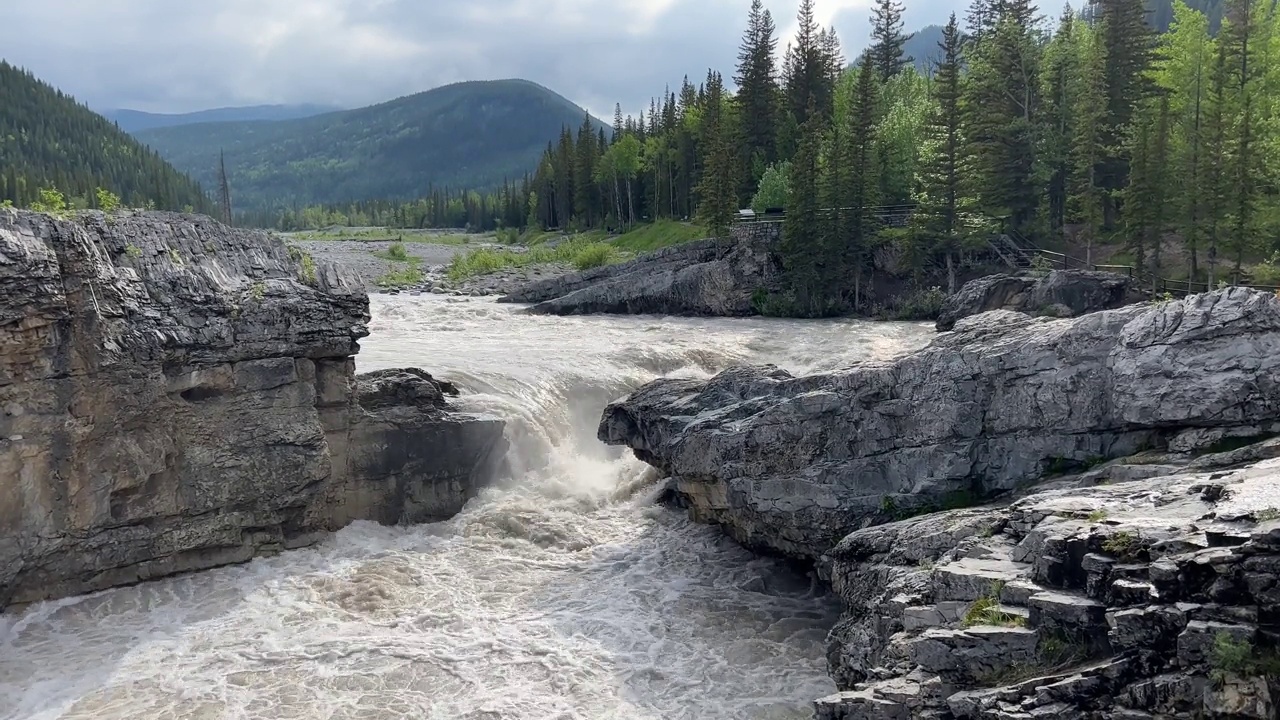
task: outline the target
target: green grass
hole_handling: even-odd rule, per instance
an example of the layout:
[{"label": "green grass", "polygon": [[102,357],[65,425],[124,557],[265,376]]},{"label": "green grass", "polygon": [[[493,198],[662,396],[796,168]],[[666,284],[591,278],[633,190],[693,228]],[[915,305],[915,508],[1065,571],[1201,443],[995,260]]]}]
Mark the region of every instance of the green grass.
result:
[{"label": "green grass", "polygon": [[[568,236],[558,232],[528,231],[519,240],[528,249],[524,252],[497,248],[480,248],[454,258],[448,269],[448,276],[455,281],[512,268],[558,263],[570,264],[580,271],[627,260],[634,255],[706,237],[706,232],[701,226],[662,219],[656,223],[643,225],[625,234],[611,238],[602,230],[593,230]],[[553,247],[549,246],[553,240],[561,240]]]},{"label": "green grass", "polygon": [[610,241],[615,247],[637,253],[649,252],[654,250],[708,237],[708,234],[704,228],[695,224],[683,223],[668,219],[663,219],[650,224],[643,225]]},{"label": "green grass", "polygon": [[448,277],[455,281],[499,271],[503,269],[557,263],[569,264],[580,270],[615,263],[625,259],[624,255],[611,245],[593,240],[589,234],[573,237],[553,247],[542,245],[534,246],[523,252],[501,249],[481,248],[454,257],[448,268]]},{"label": "green grass", "polygon": [[375,252],[373,254],[378,257],[394,262],[419,263],[421,258],[409,254],[402,243],[396,242],[383,251]]},{"label": "green grass", "polygon": [[428,231],[409,229],[378,228],[358,231],[336,230],[301,231],[283,234],[288,240],[323,241],[350,240],[369,242],[392,241],[407,243],[416,243],[450,245],[466,245],[472,242],[473,236],[461,234],[438,234]]},{"label": "green grass", "polygon": [[377,280],[377,286],[384,288],[399,288],[419,284],[423,279],[423,273],[418,267],[410,265],[396,267]]}]

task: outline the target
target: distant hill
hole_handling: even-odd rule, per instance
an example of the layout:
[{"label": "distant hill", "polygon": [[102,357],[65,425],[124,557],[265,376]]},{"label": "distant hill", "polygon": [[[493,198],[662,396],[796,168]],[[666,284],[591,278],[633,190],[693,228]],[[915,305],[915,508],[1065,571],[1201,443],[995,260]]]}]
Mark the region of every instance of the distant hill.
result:
[{"label": "distant hill", "polygon": [[911,37],[904,46],[904,55],[913,58],[915,67],[922,73],[930,73],[941,59],[941,51],[938,44],[942,41],[943,25],[930,25],[917,30]]},{"label": "distant hill", "polygon": [[583,123],[585,111],[565,98],[537,84],[521,80],[501,80],[458,83],[373,106],[300,119],[271,122],[206,123],[141,131],[136,135],[179,168],[212,187],[220,150],[224,150],[235,209],[246,210],[381,198],[392,199],[424,196],[432,185],[474,189],[494,188],[507,179],[516,180],[535,168],[549,142],[557,139],[565,124],[576,129]]},{"label": "distant hill", "polygon": [[274,121],[304,118],[331,112],[340,111],[341,107],[310,104],[266,105],[220,108],[180,114],[151,113],[127,109],[112,110],[101,113],[125,131],[131,133],[150,129],[210,122],[265,121]]},{"label": "distant hill", "polygon": [[180,210],[187,206],[205,211],[210,204],[198,185],[115,125],[24,70],[0,60],[0,201],[9,200],[22,207],[36,200],[40,189],[55,187],[69,197],[90,198],[98,186],[116,193],[129,205],[138,207],[153,203],[159,208]]}]

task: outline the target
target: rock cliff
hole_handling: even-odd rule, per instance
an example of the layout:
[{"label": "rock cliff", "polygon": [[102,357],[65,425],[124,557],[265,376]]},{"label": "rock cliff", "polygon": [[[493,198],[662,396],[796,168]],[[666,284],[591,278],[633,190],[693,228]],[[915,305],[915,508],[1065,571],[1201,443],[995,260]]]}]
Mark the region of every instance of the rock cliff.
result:
[{"label": "rock cliff", "polygon": [[598,436],[606,443],[633,447],[638,456],[672,476],[676,491],[700,518],[719,523],[744,544],[815,559],[851,531],[907,513],[964,505],[1025,486],[1051,471],[1060,472],[1171,443],[1177,447],[1211,444],[1225,437],[1259,435],[1277,428],[1280,418],[1280,298],[1256,291],[1232,289],[1152,306],[1132,306],[1064,320],[1037,319],[1003,310],[966,319],[921,351],[890,363],[864,365],[839,372],[797,378],[775,367],[735,368],[708,380],[670,379],[655,381],[605,409]]},{"label": "rock cliff", "polygon": [[731,240],[704,240],[666,248],[618,265],[608,266],[532,283],[502,298],[499,302],[536,303],[529,312],[556,315],[593,314],[652,314],[714,316],[742,316],[756,314],[752,297],[779,290],[781,277],[781,266],[775,251],[781,224],[760,223],[734,226]]},{"label": "rock cliff", "polygon": [[947,299],[937,321],[938,331],[950,331],[960,319],[986,312],[1002,309],[1054,317],[1073,317],[1102,310],[1118,308],[1142,300],[1132,278],[1114,273],[1071,270],[1050,272],[1045,276],[996,274],[972,280]]},{"label": "rock cliff", "polygon": [[82,214],[70,219],[0,209],[0,528],[0,606],[70,595],[170,574],[247,560],[257,554],[304,545],[353,520],[416,521],[448,517],[498,471],[505,451],[502,422],[451,413],[443,400],[445,387],[420,371],[403,371],[356,379],[353,360],[368,319],[367,297],[330,266],[321,266],[263,233],[231,229],[203,217],[168,214]]},{"label": "rock cliff", "polygon": [[899,360],[798,379],[773,367],[732,369],[708,380],[668,379],[652,383],[605,409],[598,435],[606,443],[625,445],[669,476],[672,495],[697,519],[714,522],[748,546],[813,561],[846,603],[846,615],[831,635],[829,660],[842,694],[818,702],[820,720],[899,718],[1068,718],[1277,717],[1280,566],[1280,444],[1265,439],[1280,432],[1280,298],[1252,290],[1230,289],[1177,301],[1105,311],[1057,321],[1001,310],[963,320],[927,348]]},{"label": "rock cliff", "polygon": [[[1225,718],[1269,720],[1280,716],[1280,460],[1280,445],[1273,440],[1241,453],[1201,456],[1192,468],[1175,469],[1186,461],[1162,456],[1117,463],[1003,506],[940,513],[854,532],[824,558],[823,569],[847,609],[828,639],[830,670],[844,692],[817,701],[817,720],[863,720],[899,718],[1082,719]],[[1130,479],[1145,467],[1148,479]]]}]

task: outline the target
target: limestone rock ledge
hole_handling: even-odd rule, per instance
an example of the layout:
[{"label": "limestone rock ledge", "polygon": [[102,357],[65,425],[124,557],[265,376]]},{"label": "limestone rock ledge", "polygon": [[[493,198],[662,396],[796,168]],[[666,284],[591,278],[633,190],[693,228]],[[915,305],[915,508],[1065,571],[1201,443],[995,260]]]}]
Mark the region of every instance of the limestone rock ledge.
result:
[{"label": "limestone rock ledge", "polygon": [[1047,473],[1063,473],[1160,446],[1185,452],[1280,430],[1280,297],[1246,289],[1229,289],[1176,301],[1104,311],[1073,319],[1050,320],[1002,310],[969,318],[922,350],[892,362],[870,363],[828,374],[797,377],[774,367],[734,368],[707,380],[662,379],[605,408],[598,435],[605,443],[628,446],[671,478],[674,491],[696,518],[719,524],[743,544],[813,561],[854,530],[929,511],[968,505],[1033,484]]},{"label": "limestone rock ledge", "polygon": [[331,266],[319,265],[264,233],[233,229],[203,217],[164,213],[80,214],[68,219],[0,209],[0,565],[0,608],[241,561],[263,553],[305,545],[354,520],[417,521],[448,517],[499,471],[505,451],[502,421],[451,413],[443,398],[446,387],[421,371],[400,371],[357,380],[353,361],[368,320],[368,297]]},{"label": "limestone rock ledge", "polygon": [[[1270,459],[1216,472],[1183,470],[1135,481],[1122,463],[1002,506],[940,513],[854,532],[833,549],[820,565],[847,609],[828,639],[830,669],[842,692],[816,702],[817,720],[883,720],[911,718],[1017,720],[1137,720],[1185,718],[1273,719],[1280,713],[1280,460]],[[1253,458],[1280,458],[1280,443],[1273,441],[1251,448]],[[1201,468],[1240,460],[1227,455],[1201,456]]]},{"label": "limestone rock ledge", "polygon": [[653,314],[699,316],[746,316],[756,314],[752,298],[758,293],[776,292],[781,286],[781,264],[775,253],[781,226],[775,222],[734,225],[731,239],[697,241],[658,250],[618,265],[605,266],[529,284],[502,298],[498,302],[535,303],[529,313],[554,315],[611,314]]},{"label": "limestone rock ledge", "polygon": [[1072,317],[1131,304],[1143,300],[1134,280],[1127,276],[1108,272],[1064,270],[1050,272],[1041,277],[1030,274],[1017,275],[999,274],[978,278],[967,283],[946,301],[936,324],[938,331],[950,331],[960,319],[982,313],[1001,309],[1053,317]]}]

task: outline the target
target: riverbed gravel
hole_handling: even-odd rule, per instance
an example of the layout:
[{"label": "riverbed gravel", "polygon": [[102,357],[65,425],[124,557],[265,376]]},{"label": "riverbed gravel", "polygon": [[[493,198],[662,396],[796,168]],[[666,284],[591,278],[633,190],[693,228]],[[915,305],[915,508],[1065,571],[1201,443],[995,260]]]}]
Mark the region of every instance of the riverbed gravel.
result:
[{"label": "riverbed gravel", "polygon": [[554,264],[504,269],[490,274],[454,281],[446,277],[447,266],[455,256],[480,248],[490,248],[519,251],[523,249],[491,242],[491,236],[469,235],[456,242],[457,235],[448,237],[455,241],[438,243],[415,241],[401,243],[406,253],[423,273],[422,281],[412,285],[390,289],[379,286],[378,281],[394,271],[405,270],[407,263],[390,260],[384,255],[397,240],[316,240],[285,237],[286,242],[309,254],[318,261],[327,261],[345,269],[359,279],[368,293],[433,293],[474,296],[507,294],[517,287],[531,281],[547,279],[573,271],[570,265]]}]

